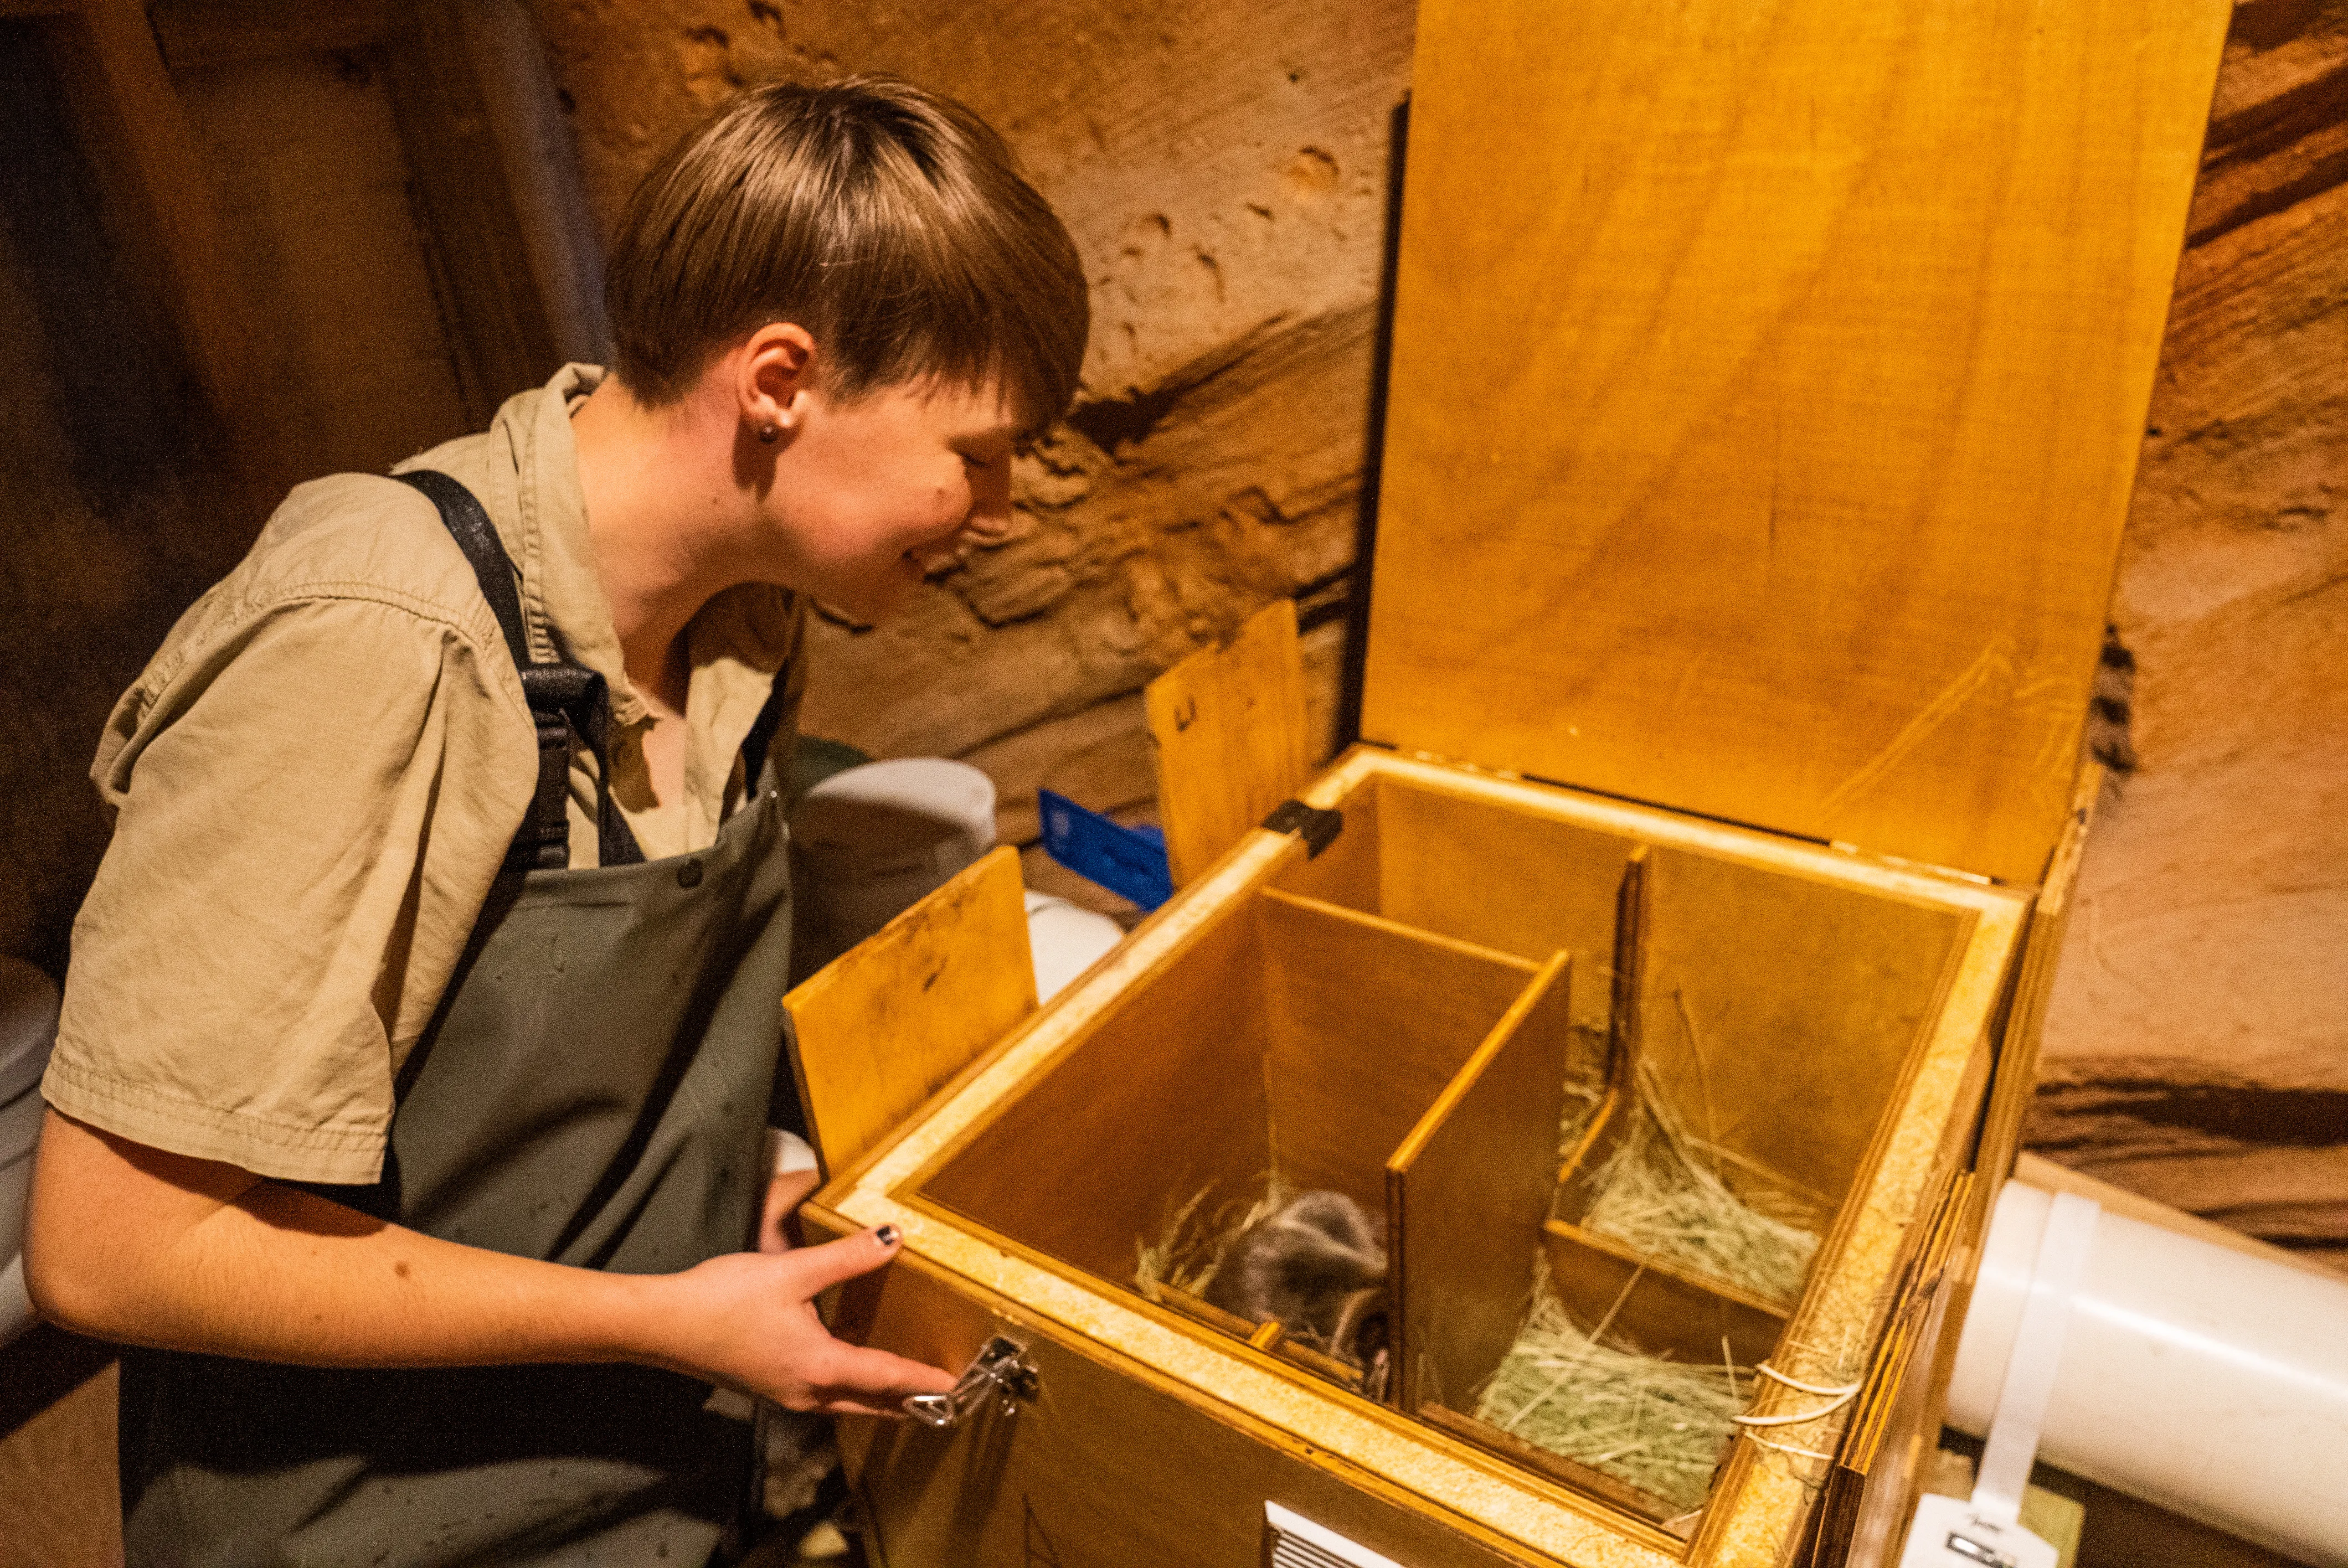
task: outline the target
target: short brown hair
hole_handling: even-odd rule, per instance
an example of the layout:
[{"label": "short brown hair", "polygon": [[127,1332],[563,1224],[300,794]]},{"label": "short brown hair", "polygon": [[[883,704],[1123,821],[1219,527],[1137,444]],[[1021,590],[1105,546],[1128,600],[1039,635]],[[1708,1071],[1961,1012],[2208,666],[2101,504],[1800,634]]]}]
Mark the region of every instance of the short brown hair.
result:
[{"label": "short brown hair", "polygon": [[1066,410],[1076,391],[1088,326],[1087,293],[1076,249],[1052,209],[1021,175],[1002,138],[966,107],[894,78],[865,75],[820,87],[777,83],[743,92],[668,154],[638,186],[623,214],[606,269],[606,300],[618,376],[635,396],[657,407],[681,399],[717,349],[773,321],[794,321],[817,338],[825,386],[843,396],[927,377],[979,386],[994,377],[1034,427]]}]

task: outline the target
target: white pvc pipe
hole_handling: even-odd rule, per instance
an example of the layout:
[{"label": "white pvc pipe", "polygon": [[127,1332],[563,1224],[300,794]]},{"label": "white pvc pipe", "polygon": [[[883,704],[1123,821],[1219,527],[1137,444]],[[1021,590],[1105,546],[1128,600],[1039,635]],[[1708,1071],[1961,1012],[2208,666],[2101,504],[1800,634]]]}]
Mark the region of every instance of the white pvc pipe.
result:
[{"label": "white pvc pipe", "polygon": [[[2062,1361],[2045,1417],[2038,1454],[2050,1464],[2310,1563],[2348,1567],[2348,1284],[2107,1212],[2099,1222],[2063,1342]],[[1951,1426],[1982,1437],[1993,1415],[2052,1202],[2050,1194],[2014,1180],[2000,1194],[1961,1343],[1948,1410]]]}]

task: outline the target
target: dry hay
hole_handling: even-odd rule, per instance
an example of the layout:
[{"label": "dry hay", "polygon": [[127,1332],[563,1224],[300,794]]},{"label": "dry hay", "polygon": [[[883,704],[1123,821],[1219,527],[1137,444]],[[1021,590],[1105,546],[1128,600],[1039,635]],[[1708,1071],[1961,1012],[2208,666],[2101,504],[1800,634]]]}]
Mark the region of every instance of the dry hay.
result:
[{"label": "dry hay", "polygon": [[1207,1186],[1172,1211],[1160,1228],[1157,1240],[1138,1236],[1134,1284],[1145,1297],[1158,1302],[1160,1284],[1201,1299],[1211,1282],[1226,1242],[1280,1209],[1291,1195],[1275,1176],[1259,1177],[1259,1194],[1229,1199],[1208,1211],[1207,1204],[1215,1188]]},{"label": "dry hay", "polygon": [[1690,1365],[1609,1346],[1577,1324],[1542,1281],[1520,1335],[1487,1384],[1474,1413],[1478,1419],[1548,1450],[1604,1472],[1683,1512],[1702,1507],[1719,1460],[1736,1430],[1734,1419],[1745,1409],[1754,1374],[1727,1361],[1716,1366]]},{"label": "dry hay", "polygon": [[1603,1164],[1582,1179],[1593,1195],[1580,1222],[1582,1228],[1610,1236],[1639,1253],[1732,1286],[1764,1300],[1789,1308],[1798,1296],[1819,1242],[1818,1217],[1798,1198],[1732,1191],[1720,1175],[1721,1155],[1715,1147],[1692,1136],[1666,1102],[1644,1062],[1637,1074],[1631,1131]]}]

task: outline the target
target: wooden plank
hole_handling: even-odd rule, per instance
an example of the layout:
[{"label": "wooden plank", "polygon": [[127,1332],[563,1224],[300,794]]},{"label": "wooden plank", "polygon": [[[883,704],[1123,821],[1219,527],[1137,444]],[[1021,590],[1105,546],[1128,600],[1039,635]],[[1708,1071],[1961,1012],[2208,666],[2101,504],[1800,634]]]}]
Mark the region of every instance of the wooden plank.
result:
[{"label": "wooden plank", "polygon": [[1390,1397],[1400,1409],[1468,1404],[1512,1346],[1530,1298],[1550,1198],[1570,1029],[1570,955],[1554,955],[1388,1160],[1385,1169],[1392,1280],[1394,1367],[1388,1380]]},{"label": "wooden plank", "polygon": [[1957,1171],[1936,1205],[1904,1272],[1892,1317],[1872,1356],[1856,1404],[1826,1474],[1805,1547],[1807,1568],[1840,1568],[1847,1563],[1875,1563],[1884,1560],[1912,1499],[1914,1471],[1927,1443],[1938,1440],[1942,1398],[1931,1371],[1937,1359],[1954,1353],[1954,1327],[1962,1325],[1962,1283],[1951,1272],[1973,1207],[1974,1176]]},{"label": "wooden plank", "polygon": [[2035,883],[2060,831],[2230,0],[2145,6],[1919,0],[1861,8],[1427,0],[1418,28],[1364,733],[1397,745],[1925,862]]},{"label": "wooden plank", "polygon": [[1293,600],[1282,599],[1255,612],[1227,644],[1192,653],[1150,683],[1144,693],[1148,727],[1157,752],[1160,813],[1173,879],[1178,888],[1193,880],[1282,803],[1303,789],[1312,760],[1306,736],[1304,687]]},{"label": "wooden plank", "polygon": [[1387,1200],[1386,1162],[1536,979],[1536,965],[1467,944],[1451,942],[1371,917],[1267,891],[1262,897],[1268,1013],[1263,1077],[1269,1106],[1272,1165],[1291,1189],[1344,1191],[1375,1215]]},{"label": "wooden plank", "polygon": [[828,1174],[843,1171],[1036,1008],[1018,855],[1005,846],[981,859],[782,999],[791,1030],[789,1056],[819,1160]]},{"label": "wooden plank", "polygon": [[139,265],[159,277],[166,307],[209,406],[231,438],[222,470],[256,524],[281,497],[291,470],[277,430],[268,416],[257,326],[251,303],[237,288],[212,183],[198,152],[192,127],[167,74],[144,8],[137,0],[84,0],[58,8],[51,31],[85,130],[92,165],[124,218],[122,241]]},{"label": "wooden plank", "polygon": [[1552,1289],[1585,1327],[1607,1322],[1611,1336],[1653,1353],[1668,1352],[1692,1363],[1717,1359],[1721,1339],[1728,1340],[1740,1366],[1756,1364],[1771,1355],[1790,1315],[1782,1307],[1722,1281],[1708,1278],[1663,1260],[1637,1254],[1612,1237],[1552,1218],[1543,1229]]},{"label": "wooden plank", "polygon": [[1428,1403],[1419,1407],[1419,1417],[1443,1431],[1486,1449],[1516,1463],[1601,1498],[1612,1504],[1660,1523],[1681,1511],[1610,1474],[1526,1441],[1497,1427],[1437,1404]]},{"label": "wooden plank", "polygon": [[2090,762],[2082,770],[2066,824],[2035,903],[2022,954],[2014,999],[2000,1042],[1991,1096],[1974,1167],[1984,1182],[1975,1199],[1986,1214],[2013,1165],[2029,1105],[2036,1087],[2043,1028],[2067,928],[2073,887],[2105,776],[2102,766]]}]

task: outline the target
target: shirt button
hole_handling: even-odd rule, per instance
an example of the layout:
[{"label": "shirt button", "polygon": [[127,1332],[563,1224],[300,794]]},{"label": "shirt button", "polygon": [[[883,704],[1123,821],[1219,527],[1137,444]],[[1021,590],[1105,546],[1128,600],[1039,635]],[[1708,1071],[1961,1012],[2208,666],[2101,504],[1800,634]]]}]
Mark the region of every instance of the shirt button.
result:
[{"label": "shirt button", "polygon": [[699,886],[705,875],[702,862],[696,858],[686,861],[676,872],[676,881],[680,887],[689,889]]}]

